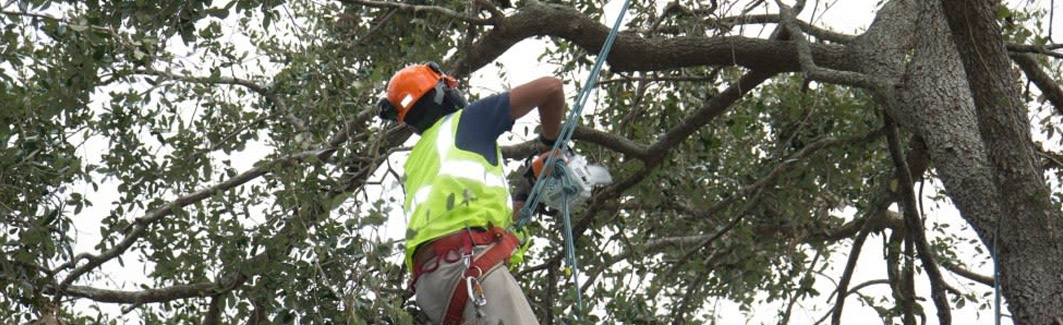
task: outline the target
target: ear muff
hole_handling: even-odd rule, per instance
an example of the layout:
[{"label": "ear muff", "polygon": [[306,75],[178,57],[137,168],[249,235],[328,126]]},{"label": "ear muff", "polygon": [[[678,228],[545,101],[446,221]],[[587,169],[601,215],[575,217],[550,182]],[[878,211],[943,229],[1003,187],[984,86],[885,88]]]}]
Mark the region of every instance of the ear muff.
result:
[{"label": "ear muff", "polygon": [[442,76],[446,75],[439,64],[433,61],[429,61],[423,64],[428,67],[437,74]]},{"label": "ear muff", "polygon": [[437,105],[443,105],[445,97],[447,93],[448,89],[445,84],[443,78],[434,86],[434,91],[433,102]]},{"label": "ear muff", "polygon": [[445,73],[442,69],[439,64],[433,61],[425,62],[425,66],[429,67],[433,72],[437,73],[440,77],[439,83],[435,87],[436,92],[434,100],[436,104],[443,104],[445,100],[458,108],[463,108],[467,106],[467,102],[458,88],[458,81],[453,77]]},{"label": "ear muff", "polygon": [[458,109],[464,109],[468,104],[467,100],[464,96],[463,92],[461,90],[454,88],[446,90],[447,99],[445,99]]},{"label": "ear muff", "polygon": [[382,97],[376,104],[378,108],[378,117],[385,120],[394,121],[398,121],[399,111],[386,97]]}]

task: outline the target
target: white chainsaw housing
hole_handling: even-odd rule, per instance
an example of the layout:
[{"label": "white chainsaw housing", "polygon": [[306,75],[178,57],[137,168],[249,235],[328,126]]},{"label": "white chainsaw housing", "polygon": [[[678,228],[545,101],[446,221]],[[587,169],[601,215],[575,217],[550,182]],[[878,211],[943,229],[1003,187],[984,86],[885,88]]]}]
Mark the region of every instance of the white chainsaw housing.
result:
[{"label": "white chainsaw housing", "polygon": [[569,189],[567,200],[570,207],[574,206],[590,198],[594,187],[612,183],[612,177],[605,167],[595,164],[589,164],[584,156],[570,153],[567,162],[558,163],[564,169],[564,173],[557,173],[568,175],[567,180],[564,176],[556,177],[549,177],[543,185],[541,193],[543,203],[552,208],[560,210],[564,207],[566,197],[565,188]]}]

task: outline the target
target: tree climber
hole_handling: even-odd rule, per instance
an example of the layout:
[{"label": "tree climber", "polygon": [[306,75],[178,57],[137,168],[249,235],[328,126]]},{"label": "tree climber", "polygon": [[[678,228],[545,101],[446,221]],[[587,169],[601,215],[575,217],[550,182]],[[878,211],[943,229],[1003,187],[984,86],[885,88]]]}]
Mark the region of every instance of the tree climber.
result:
[{"label": "tree climber", "polygon": [[512,128],[515,120],[538,108],[542,126],[539,141],[544,152],[557,140],[566,100],[561,81],[554,77],[543,77],[503,92],[466,104],[454,78],[445,74],[435,62],[409,66],[396,73],[388,83],[387,96],[379,101],[381,118],[404,123],[421,136],[405,164],[405,212],[408,218],[405,261],[407,268],[412,272],[411,287],[415,292],[417,303],[433,323],[458,324],[465,320],[488,324],[538,324],[535,316],[518,284],[505,265],[514,265],[522,259],[523,251],[517,237],[509,228],[523,204],[523,198],[511,198],[496,138]]}]

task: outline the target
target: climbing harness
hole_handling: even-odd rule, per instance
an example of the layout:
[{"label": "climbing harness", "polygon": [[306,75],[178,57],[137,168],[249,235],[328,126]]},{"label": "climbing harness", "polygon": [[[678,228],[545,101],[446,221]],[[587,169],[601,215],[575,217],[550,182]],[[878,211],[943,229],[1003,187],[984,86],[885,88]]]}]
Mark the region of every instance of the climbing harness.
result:
[{"label": "climbing harness", "polygon": [[[560,203],[563,219],[566,263],[569,268],[566,273],[570,273],[573,281],[573,293],[577,301],[577,309],[575,313],[577,320],[583,312],[581,290],[578,278],[578,266],[575,257],[575,252],[570,213],[571,197],[581,192],[580,188],[573,179],[569,169],[565,167],[565,163],[559,160],[559,155],[550,154],[544,165],[545,170],[553,170],[552,176],[538,178],[531,190],[525,205],[521,208],[519,217],[514,226],[521,229],[531,221],[532,215],[542,198],[543,190],[547,183],[551,183],[555,188],[554,194],[561,193],[561,199],[553,203]],[[612,47],[624,16],[630,4],[630,0],[625,0],[621,9],[598,55],[584,86],[578,94],[574,106],[570,111],[550,152],[557,152],[567,147],[566,143],[570,140],[578,122],[591,91],[595,88],[600,70]]]},{"label": "climbing harness", "polygon": [[[441,262],[454,263],[460,261],[465,269],[455,285],[443,318],[443,324],[462,324],[465,305],[470,301],[477,307],[485,306],[488,302],[481,281],[486,274],[506,261],[519,244],[519,238],[499,226],[487,229],[477,228],[468,228],[459,232],[434,240],[418,250],[415,256],[414,273],[410,288],[416,288],[415,284],[420,276],[435,271]],[[474,256],[474,246],[493,245],[477,257]]]}]

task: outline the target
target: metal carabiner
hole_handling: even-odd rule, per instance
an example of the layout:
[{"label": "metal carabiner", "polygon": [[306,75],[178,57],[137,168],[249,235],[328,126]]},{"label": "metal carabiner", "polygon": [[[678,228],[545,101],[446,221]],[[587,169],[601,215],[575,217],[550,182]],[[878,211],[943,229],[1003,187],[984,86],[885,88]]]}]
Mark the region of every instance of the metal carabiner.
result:
[{"label": "metal carabiner", "polygon": [[468,295],[473,302],[477,307],[481,307],[487,304],[487,300],[482,286],[480,282],[477,277],[472,276],[468,276],[466,279],[466,284]]},{"label": "metal carabiner", "polygon": [[472,261],[473,253],[469,252],[462,255],[462,263],[465,269],[465,270],[469,270],[472,265]]}]

